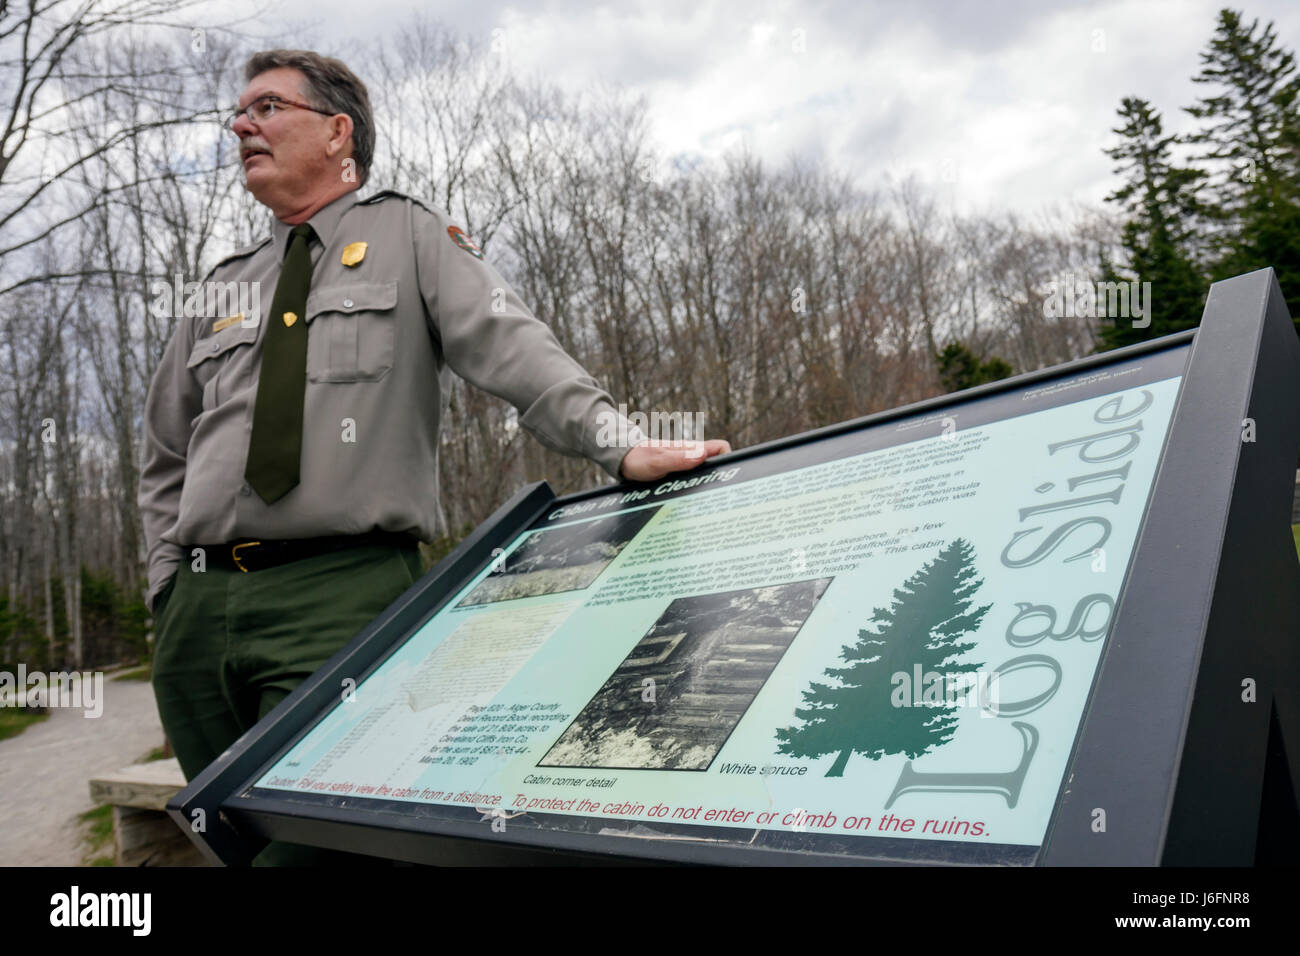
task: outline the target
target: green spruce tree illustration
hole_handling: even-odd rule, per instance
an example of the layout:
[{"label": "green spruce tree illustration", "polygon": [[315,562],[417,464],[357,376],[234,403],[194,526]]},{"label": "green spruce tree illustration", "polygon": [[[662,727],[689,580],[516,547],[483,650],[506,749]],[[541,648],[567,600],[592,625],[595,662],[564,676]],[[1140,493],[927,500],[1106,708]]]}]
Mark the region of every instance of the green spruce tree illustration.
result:
[{"label": "green spruce tree illustration", "polygon": [[857,643],[843,647],[842,655],[848,666],[827,668],[826,675],[837,680],[839,686],[814,682],[802,693],[806,706],[794,710],[802,725],[777,729],[778,753],[799,757],[818,757],[833,753],[839,754],[825,776],[842,776],[852,752],[875,760],[887,754],[904,754],[914,759],[951,739],[956,721],[956,702],[933,706],[895,706],[893,674],[906,674],[910,680],[918,663],[922,672],[949,675],[976,672],[983,665],[958,660],[975,646],[960,639],[977,629],[991,605],[971,609],[973,595],[983,582],[973,569],[974,550],[967,541],[957,538],[895,590],[889,609],[875,608],[869,628],[860,629]]}]

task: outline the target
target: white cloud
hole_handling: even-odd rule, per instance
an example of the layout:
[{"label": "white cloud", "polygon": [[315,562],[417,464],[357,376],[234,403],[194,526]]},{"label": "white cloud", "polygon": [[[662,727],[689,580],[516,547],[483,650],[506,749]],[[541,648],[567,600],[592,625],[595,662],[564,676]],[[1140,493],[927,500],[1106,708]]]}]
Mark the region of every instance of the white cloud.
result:
[{"label": "white cloud", "polygon": [[[718,157],[743,142],[771,164],[792,154],[819,155],[867,188],[911,171],[963,208],[1038,210],[1047,204],[1079,200],[1098,204],[1115,184],[1103,147],[1113,142],[1117,106],[1124,95],[1144,96],[1165,114],[1168,129],[1187,126],[1182,109],[1202,92],[1190,81],[1224,0],[1130,0],[1049,5],[1023,0],[991,4],[951,4],[942,0],[802,5],[778,0],[622,3],[590,6],[577,0],[545,0],[539,3],[453,3],[436,9],[447,26],[488,42],[499,28],[513,69],[546,78],[573,92],[614,84],[647,96],[655,139],[665,153]],[[345,41],[395,30],[410,8],[389,0],[371,0],[360,10],[349,0],[292,1],[280,8],[286,16],[321,17],[322,34]],[[1279,36],[1293,48],[1300,33],[1300,5],[1280,0],[1253,3],[1245,16],[1276,21]]]}]

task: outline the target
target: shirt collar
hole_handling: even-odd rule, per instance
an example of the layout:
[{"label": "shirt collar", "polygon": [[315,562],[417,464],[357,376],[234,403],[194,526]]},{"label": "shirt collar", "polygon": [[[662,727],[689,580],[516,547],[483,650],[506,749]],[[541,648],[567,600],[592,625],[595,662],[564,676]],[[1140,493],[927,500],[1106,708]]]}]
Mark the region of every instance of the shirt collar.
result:
[{"label": "shirt collar", "polygon": [[[312,226],[318,240],[327,248],[344,213],[358,201],[358,190],[354,189],[337,198],[315,212],[306,222]],[[282,261],[287,251],[289,235],[294,226],[272,216],[272,232],[278,261]]]}]

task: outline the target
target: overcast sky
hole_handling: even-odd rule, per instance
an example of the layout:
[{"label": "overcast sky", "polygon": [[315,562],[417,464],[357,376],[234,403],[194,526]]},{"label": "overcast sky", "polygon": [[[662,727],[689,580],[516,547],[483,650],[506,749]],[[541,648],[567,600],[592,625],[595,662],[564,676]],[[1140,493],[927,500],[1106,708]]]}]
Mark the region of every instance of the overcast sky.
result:
[{"label": "overcast sky", "polygon": [[[1054,206],[1100,202],[1116,183],[1102,148],[1115,142],[1116,110],[1123,95],[1145,96],[1166,116],[1166,129],[1185,129],[1190,118],[1181,110],[1199,95],[1190,78],[1199,68],[1199,53],[1212,35],[1222,0],[900,0],[801,2],[750,0],[656,0],[595,4],[581,0],[446,0],[425,8],[455,32],[503,46],[514,69],[549,77],[571,91],[606,82],[647,96],[656,141],[668,157],[717,156],[744,142],[766,160],[779,164],[792,154],[818,156],[869,188],[912,172],[961,210],[1040,212]],[[346,57],[348,45],[395,29],[413,8],[412,0],[283,0],[258,22],[269,31],[296,21],[319,39],[315,48]],[[1287,48],[1300,49],[1300,1],[1256,0],[1236,7],[1249,20],[1272,21]]]}]

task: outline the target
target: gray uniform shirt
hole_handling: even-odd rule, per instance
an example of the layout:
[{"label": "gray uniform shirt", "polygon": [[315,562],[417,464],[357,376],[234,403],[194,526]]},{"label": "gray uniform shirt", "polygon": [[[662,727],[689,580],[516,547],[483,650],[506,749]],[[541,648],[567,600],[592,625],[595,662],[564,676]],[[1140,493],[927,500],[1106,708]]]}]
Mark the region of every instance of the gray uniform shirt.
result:
[{"label": "gray uniform shirt", "polygon": [[[292,226],[274,219],[271,236],[222,260],[205,281],[204,315],[179,318],[151,385],[145,405],[145,457],[138,491],[146,542],[150,606],[183,558],[185,546],[221,543],[244,537],[283,539],[384,531],[410,532],[425,541],[434,537],[438,495],[437,454],[447,368],[517,407],[520,425],[550,449],[590,458],[617,480],[623,455],[642,435],[623,422],[631,439],[621,446],[596,440],[609,421],[620,421],[610,395],[574,360],[444,213],[389,190],[359,201],[354,190],[313,214],[312,282],[306,308],[308,347],[300,485],[269,506],[245,483],[244,476],[266,321]],[[226,308],[214,308],[214,285],[232,282],[257,283],[262,315],[243,314],[230,296]],[[348,266],[342,261],[364,241],[364,257]]]}]

